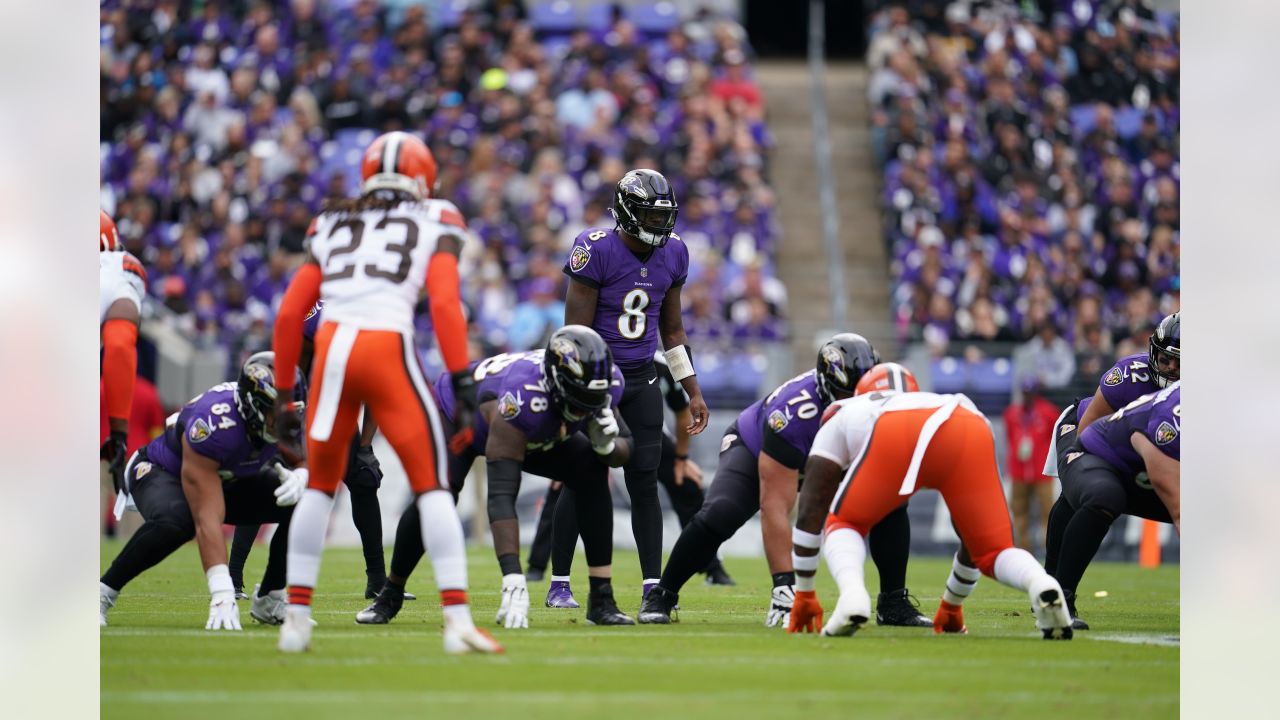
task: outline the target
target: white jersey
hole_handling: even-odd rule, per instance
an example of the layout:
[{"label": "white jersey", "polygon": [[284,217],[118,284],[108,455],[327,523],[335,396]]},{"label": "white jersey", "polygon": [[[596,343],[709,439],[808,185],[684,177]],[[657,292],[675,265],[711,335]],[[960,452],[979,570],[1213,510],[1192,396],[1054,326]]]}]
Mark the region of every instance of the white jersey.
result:
[{"label": "white jersey", "polygon": [[429,199],[421,201],[405,201],[389,211],[371,210],[349,215],[326,213],[317,218],[314,233],[310,239],[310,250],[323,272],[320,292],[323,303],[325,320],[369,330],[389,330],[408,333],[413,332],[413,312],[426,278],[428,264],[440,237],[447,235],[464,237],[465,222],[456,207],[447,200]]},{"label": "white jersey", "polygon": [[117,301],[123,299],[131,301],[140,313],[142,302],[146,292],[145,272],[137,258],[126,252],[108,252],[100,252],[100,325],[105,321],[108,310]]},{"label": "white jersey", "polygon": [[822,426],[815,437],[810,454],[830,460],[851,473],[868,445],[876,422],[884,415],[895,411],[936,409],[922,428],[914,449],[912,461],[902,484],[904,496],[914,490],[916,477],[926,449],[935,432],[957,408],[964,408],[986,419],[969,398],[962,394],[940,394],[929,392],[915,392],[879,391],[838,401],[827,407],[828,419]]}]

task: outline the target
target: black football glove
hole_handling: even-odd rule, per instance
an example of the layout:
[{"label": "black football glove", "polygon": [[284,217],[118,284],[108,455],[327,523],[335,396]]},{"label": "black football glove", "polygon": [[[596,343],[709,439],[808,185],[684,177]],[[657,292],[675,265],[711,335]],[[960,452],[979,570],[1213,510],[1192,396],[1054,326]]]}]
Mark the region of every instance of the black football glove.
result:
[{"label": "black football glove", "polygon": [[275,435],[277,439],[277,445],[287,464],[291,466],[297,466],[305,460],[305,444],[303,436],[303,420],[293,401],[282,396],[277,399],[274,407],[275,419]]},{"label": "black football glove", "polygon": [[120,493],[123,487],[123,477],[124,469],[127,458],[127,433],[120,431],[112,431],[100,450],[100,459],[108,463],[108,471],[111,476],[115,492]]},{"label": "black football glove", "polygon": [[470,436],[474,419],[478,404],[476,384],[472,373],[468,368],[451,374],[451,378],[455,401],[454,414],[454,422],[455,432],[454,437],[449,440],[452,446],[457,438]]},{"label": "black football glove", "polygon": [[354,467],[354,471],[366,473],[373,479],[375,486],[380,483],[384,473],[381,471],[380,464],[371,447],[359,446],[355,454]]}]

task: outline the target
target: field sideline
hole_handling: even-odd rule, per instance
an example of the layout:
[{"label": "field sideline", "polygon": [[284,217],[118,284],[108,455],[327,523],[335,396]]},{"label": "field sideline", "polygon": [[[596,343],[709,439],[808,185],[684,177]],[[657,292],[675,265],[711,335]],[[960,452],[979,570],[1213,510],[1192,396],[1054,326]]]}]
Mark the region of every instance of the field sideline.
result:
[{"label": "field sideline", "polygon": [[[274,649],[278,630],[255,624],[241,600],[244,633],[206,633],[207,590],[192,543],[126,588],[100,637],[102,718],[225,718],[482,717],[706,718],[787,717],[1016,717],[1047,716],[1176,717],[1179,706],[1179,570],[1176,566],[1144,571],[1132,565],[1097,564],[1089,570],[1081,612],[1097,630],[1077,634],[1071,643],[1039,641],[1025,596],[984,578],[965,607],[970,636],[935,637],[929,630],[870,627],[849,640],[787,635],[761,627],[769,577],[763,558],[728,558],[725,564],[739,586],[709,589],[697,575],[682,594],[681,623],[669,627],[597,628],[585,625],[581,612],[542,608],[546,582],[529,585],[534,606],[528,631],[493,630],[508,650],[505,656],[451,658],[443,655],[429,563],[424,561],[409,588],[423,596],[386,627],[357,626],[352,615],[365,606],[363,564],[358,550],[327,550],[315,610],[318,621],[311,654],[284,657]],[[500,580],[490,550],[471,550],[472,597],[478,623],[491,628]],[[931,617],[950,561],[920,558],[911,561],[908,583]],[[614,566],[620,607],[633,616],[640,598],[636,554],[621,550]],[[835,604],[835,584],[823,569],[818,594],[829,611]],[[256,546],[245,578],[260,577],[268,549]],[[573,581],[585,606],[585,566],[579,553]],[[100,549],[104,569],[122,546],[105,540]],[[868,564],[869,590],[877,592],[874,565]],[[1094,589],[1107,589],[1107,599],[1093,599]]]}]

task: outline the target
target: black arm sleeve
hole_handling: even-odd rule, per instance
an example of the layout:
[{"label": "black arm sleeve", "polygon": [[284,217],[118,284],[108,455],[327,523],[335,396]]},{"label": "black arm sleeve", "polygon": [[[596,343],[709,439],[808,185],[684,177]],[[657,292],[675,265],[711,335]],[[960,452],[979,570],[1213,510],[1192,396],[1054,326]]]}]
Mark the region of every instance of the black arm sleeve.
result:
[{"label": "black arm sleeve", "polygon": [[522,464],[512,459],[486,459],[488,494],[487,508],[490,522],[502,520],[516,519],[516,500],[521,480]]},{"label": "black arm sleeve", "polygon": [[798,470],[803,466],[805,459],[805,454],[781,437],[769,427],[765,425],[763,432],[762,452],[768,455],[780,464],[789,469]]},{"label": "black arm sleeve", "polygon": [[679,413],[689,406],[689,399],[682,387],[674,378],[665,359],[655,362],[658,376],[667,406],[675,413]]}]

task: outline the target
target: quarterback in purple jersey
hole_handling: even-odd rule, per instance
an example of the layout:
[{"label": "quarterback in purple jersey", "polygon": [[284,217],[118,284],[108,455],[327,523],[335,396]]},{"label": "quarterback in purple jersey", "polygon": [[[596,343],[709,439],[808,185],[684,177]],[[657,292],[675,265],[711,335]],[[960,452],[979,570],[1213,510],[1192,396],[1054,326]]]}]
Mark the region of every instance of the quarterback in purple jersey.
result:
[{"label": "quarterback in purple jersey", "polygon": [[[508,628],[528,628],[529,601],[526,581],[519,559],[519,526],[515,506],[523,471],[561,481],[577,495],[576,514],[588,563],[591,588],[588,598],[587,623],[598,625],[631,625],[635,622],[618,609],[611,586],[612,540],[612,507],[607,468],[623,466],[631,454],[630,431],[611,409],[623,395],[623,378],[602,338],[588,327],[569,325],[553,333],[545,350],[494,356],[471,366],[478,409],[471,423],[469,440],[453,426],[458,401],[447,373],[435,385],[445,422],[445,436],[463,439],[468,444],[450,447],[449,489],[458,494],[476,457],[486,458],[488,490],[488,516],[502,579],[501,599],[496,621]],[[382,624],[395,617],[400,608],[405,584],[424,553],[418,512],[411,506],[398,525],[389,578],[373,604],[357,615],[357,623]]]},{"label": "quarterback in purple jersey", "polygon": [[[648,594],[637,619],[642,623],[670,623],[681,587],[710,561],[719,547],[760,510],[765,552],[772,576],[772,590],[765,625],[785,628],[794,596],[795,575],[791,557],[790,515],[797,497],[800,472],[821,423],[822,411],[833,401],[851,396],[860,377],[880,361],[878,354],[863,336],[844,332],[829,339],[819,350],[816,368],[795,377],[743,411],[722,437],[720,461],[702,508],[682,532],[671,553],[658,585]],[[877,604],[878,623],[925,627],[933,625],[910,604],[904,584],[910,530],[905,503],[871,533],[871,549],[881,573],[882,592]]]},{"label": "quarterback in purple jersey", "polygon": [[251,607],[252,618],[273,625],[283,622],[285,573],[288,527],[292,511],[307,484],[306,470],[288,471],[280,463],[274,434],[275,370],[273,352],[251,355],[242,368],[238,381],[217,385],[189,402],[170,422],[161,435],[135,453],[127,465],[121,506],[134,506],[145,520],[100,579],[100,625],[107,625],[107,613],[126,584],[195,537],[212,597],[206,629],[241,629],[234,588],[228,567],[222,524],[280,523],[273,540],[267,568]]},{"label": "quarterback in purple jersey", "polygon": [[[382,587],[386,578],[381,511],[377,495],[383,475],[378,461],[371,448],[376,427],[367,411],[360,429],[353,437],[344,483],[350,494],[352,518],[361,540],[366,569],[365,598],[372,599]],[[229,556],[229,567],[238,598],[249,597],[244,591],[243,568],[261,527],[256,524],[236,526]],[[314,337],[322,321],[323,301],[318,301],[304,319],[302,353],[300,357],[300,366],[304,377],[309,377],[314,349]],[[405,599],[417,599],[410,593]]]},{"label": "quarterback in purple jersey", "polygon": [[679,208],[674,193],[665,176],[653,170],[637,169],[627,172],[617,184],[611,210],[616,222],[616,228],[590,228],[576,237],[563,270],[571,279],[566,297],[565,323],[593,327],[608,344],[625,378],[625,390],[617,409],[632,430],[635,447],[624,474],[632,505],[632,523],[646,592],[656,581],[661,568],[662,520],[657,491],[657,473],[661,458],[663,407],[653,356],[660,340],[674,376],[688,393],[692,420],[688,430],[693,436],[705,429],[709,413],[696,379],[681,315],[681,289],[688,276],[689,250],[673,231]]},{"label": "quarterback in purple jersey", "polygon": [[1173,524],[1180,533],[1180,380],[1162,390],[1140,397],[1104,419],[1091,424],[1062,456],[1059,469],[1063,497],[1072,511],[1057,537],[1056,564],[1052,572],[1063,588],[1075,629],[1089,629],[1075,611],[1076,588],[1113,522],[1121,515],[1131,515]]}]

